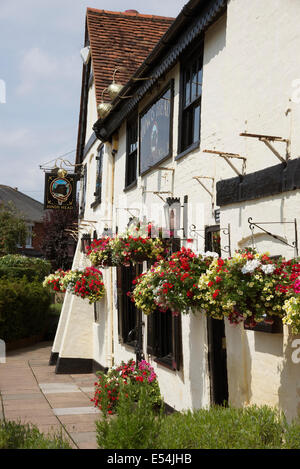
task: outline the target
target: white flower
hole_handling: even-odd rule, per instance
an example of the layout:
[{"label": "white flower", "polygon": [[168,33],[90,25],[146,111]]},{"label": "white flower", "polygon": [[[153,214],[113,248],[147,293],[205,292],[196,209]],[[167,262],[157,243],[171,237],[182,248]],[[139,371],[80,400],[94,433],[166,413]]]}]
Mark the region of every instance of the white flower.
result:
[{"label": "white flower", "polygon": [[204,253],[204,257],[210,257],[219,258],[219,254],[215,252],[212,252],[208,251]]},{"label": "white flower", "polygon": [[266,264],[268,265],[262,265],[261,268],[265,274],[271,274],[273,273],[275,269],[275,265],[271,264]]},{"label": "white flower", "polygon": [[253,260],[248,260],[241,270],[242,273],[244,274],[251,273],[257,268],[261,265],[260,261],[259,261],[255,259]]}]

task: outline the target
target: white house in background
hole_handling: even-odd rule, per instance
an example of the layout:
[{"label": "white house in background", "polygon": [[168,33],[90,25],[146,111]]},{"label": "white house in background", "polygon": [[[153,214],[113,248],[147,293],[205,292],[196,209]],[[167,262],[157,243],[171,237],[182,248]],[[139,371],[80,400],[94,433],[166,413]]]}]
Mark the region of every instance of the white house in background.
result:
[{"label": "white house in background", "polygon": [[[190,0],[145,60],[137,69],[112,104],[109,114],[95,123],[94,129],[97,139],[92,150],[86,138],[78,148],[77,163],[83,163],[85,177],[82,189],[84,219],[92,223],[87,230],[92,237],[95,230],[99,236],[107,228],[113,232],[123,232],[132,216],[162,224],[163,208],[167,198],[179,201],[182,209],[181,233],[193,238],[195,249],[217,249],[213,241],[220,235],[222,256],[228,256],[237,249],[253,244],[260,250],[290,258],[297,255],[300,217],[300,136],[298,130],[300,123],[300,106],[295,97],[295,84],[300,72],[297,58],[300,45],[300,2],[280,0],[251,0]],[[53,348],[53,358],[57,358],[57,372],[91,370],[93,366],[104,369],[135,356],[137,325],[142,327],[142,349],[145,357],[155,368],[166,403],[177,410],[202,407],[228,400],[231,405],[261,404],[278,405],[290,418],[300,413],[300,365],[292,361],[294,337],[286,326],[274,333],[258,330],[247,330],[243,327],[209,319],[202,315],[185,315],[177,320],[157,314],[155,320],[143,317],[126,302],[126,292],[135,273],[127,269],[106,268],[104,274],[107,295],[95,308],[76,298],[67,295]],[[78,244],[73,267],[87,265],[87,261]],[[101,202],[95,205],[96,178],[100,178]],[[91,123],[96,121],[95,114],[88,111],[87,121]],[[88,110],[93,107],[94,99],[88,99]],[[95,156],[99,157],[97,170]]]}]

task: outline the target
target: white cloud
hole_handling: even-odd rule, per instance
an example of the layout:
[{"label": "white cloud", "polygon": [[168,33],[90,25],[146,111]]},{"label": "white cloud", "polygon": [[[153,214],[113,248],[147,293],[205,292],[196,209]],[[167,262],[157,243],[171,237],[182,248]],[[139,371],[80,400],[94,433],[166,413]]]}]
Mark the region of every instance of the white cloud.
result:
[{"label": "white cloud", "polygon": [[18,150],[18,151],[25,146],[31,148],[37,145],[38,141],[34,133],[30,129],[24,128],[18,129],[0,129],[0,134],[1,150],[3,147],[6,151],[11,149]]},{"label": "white cloud", "polygon": [[48,89],[49,90],[57,88],[58,90],[62,87],[68,88],[68,80],[71,80],[78,71],[80,63],[78,53],[78,57],[73,54],[68,57],[54,56],[38,47],[33,47],[23,54],[20,65],[20,82],[16,90],[16,95],[23,96],[36,92],[40,93],[44,90]]}]

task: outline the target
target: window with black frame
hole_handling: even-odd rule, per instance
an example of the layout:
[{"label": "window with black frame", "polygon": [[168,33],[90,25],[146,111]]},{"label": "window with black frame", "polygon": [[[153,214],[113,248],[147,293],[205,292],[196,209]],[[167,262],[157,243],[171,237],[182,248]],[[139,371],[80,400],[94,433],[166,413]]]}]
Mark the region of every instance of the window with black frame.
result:
[{"label": "window with black frame", "polygon": [[171,311],[162,312],[158,310],[147,317],[147,353],[154,356],[156,362],[169,368],[175,370],[179,370],[181,365],[182,344],[181,331],[181,317],[172,315]]},{"label": "window with black frame", "polygon": [[203,45],[192,53],[181,65],[181,90],[180,113],[179,139],[178,146],[178,153],[180,154],[199,145],[200,139],[201,111],[202,82],[203,66]]},{"label": "window with black frame", "polygon": [[94,196],[95,196],[95,201],[93,205],[96,203],[96,204],[101,203],[102,183],[102,175],[103,163],[104,147],[105,146],[101,145],[98,150],[98,153],[96,157],[97,166],[96,175],[96,180]]},{"label": "window with black frame", "polygon": [[127,127],[127,141],[126,164],[125,188],[129,188],[135,184],[137,179],[137,162],[138,140],[138,121],[137,115],[129,121],[128,120]]},{"label": "window with black frame", "polygon": [[133,286],[132,282],[142,271],[142,264],[138,264],[134,266],[117,266],[117,282],[118,304],[117,311],[118,309],[118,333],[120,342],[135,348],[137,339],[137,325],[141,318],[140,317],[141,313],[137,309],[135,305],[127,295],[128,292],[132,291]]}]

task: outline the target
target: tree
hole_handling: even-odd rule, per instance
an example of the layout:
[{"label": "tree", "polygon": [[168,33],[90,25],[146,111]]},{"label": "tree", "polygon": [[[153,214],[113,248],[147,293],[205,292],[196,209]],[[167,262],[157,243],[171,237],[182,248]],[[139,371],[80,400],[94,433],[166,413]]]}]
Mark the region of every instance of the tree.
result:
[{"label": "tree", "polygon": [[27,231],[28,231],[24,217],[21,212],[18,211],[15,206],[12,202],[5,203],[0,201],[0,256],[8,254],[13,254],[17,252],[19,246],[23,246],[26,241]]},{"label": "tree", "polygon": [[45,258],[51,261],[52,266],[54,270],[61,268],[66,270],[71,268],[76,245],[75,241],[68,230],[76,230],[78,219],[78,208],[71,210],[61,210],[55,209],[46,211],[43,219],[44,233],[43,241],[41,244],[40,248]]}]

